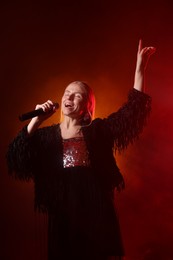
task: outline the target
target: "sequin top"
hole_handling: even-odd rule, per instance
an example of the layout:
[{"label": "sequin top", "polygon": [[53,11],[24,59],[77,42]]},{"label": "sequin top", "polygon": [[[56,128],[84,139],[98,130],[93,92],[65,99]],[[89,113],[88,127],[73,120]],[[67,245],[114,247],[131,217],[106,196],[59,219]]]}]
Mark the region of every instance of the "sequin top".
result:
[{"label": "sequin top", "polygon": [[85,141],[83,137],[77,137],[75,138],[63,139],[63,164],[64,168],[70,167],[81,166],[90,166],[89,154],[87,149]]}]

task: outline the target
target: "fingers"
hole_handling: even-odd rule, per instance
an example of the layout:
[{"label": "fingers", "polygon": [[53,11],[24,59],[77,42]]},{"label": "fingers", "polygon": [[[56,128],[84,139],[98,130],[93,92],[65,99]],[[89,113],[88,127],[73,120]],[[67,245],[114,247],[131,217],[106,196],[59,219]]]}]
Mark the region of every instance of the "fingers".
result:
[{"label": "fingers", "polygon": [[48,101],[43,104],[42,103],[42,108],[44,112],[48,112],[52,110],[53,110],[53,102],[50,100],[48,100]]},{"label": "fingers", "polygon": [[51,100],[47,100],[46,102],[42,104],[38,104],[36,107],[36,109],[41,109],[39,108],[43,109],[44,112],[47,113],[45,112],[49,112],[53,110],[54,110],[54,104]]},{"label": "fingers", "polygon": [[138,52],[141,52],[142,48],[142,39],[139,40],[138,48]]},{"label": "fingers", "polygon": [[142,44],[143,46],[142,41],[142,39],[139,40],[138,49],[138,54],[146,54],[150,56],[152,54],[156,51],[156,48],[151,46],[149,47],[144,47],[143,49]]},{"label": "fingers", "polygon": [[150,55],[153,54],[156,50],[156,48],[154,47],[147,47],[146,52],[149,56]]},{"label": "fingers", "polygon": [[142,55],[143,55],[148,59],[154,52],[155,54],[156,48],[155,47],[147,47],[143,49],[143,51]]},{"label": "fingers", "polygon": [[142,40],[140,40],[139,43],[138,48],[138,52],[144,54],[142,53],[146,54],[145,53],[149,54],[153,54],[156,50],[156,48],[152,46],[148,47],[146,47],[142,48]]}]

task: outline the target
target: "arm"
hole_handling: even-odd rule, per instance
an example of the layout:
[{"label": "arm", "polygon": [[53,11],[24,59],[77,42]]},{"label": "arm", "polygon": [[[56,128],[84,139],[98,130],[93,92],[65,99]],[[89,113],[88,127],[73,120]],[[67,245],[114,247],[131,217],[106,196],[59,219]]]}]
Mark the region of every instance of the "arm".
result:
[{"label": "arm", "polygon": [[56,138],[57,131],[57,127],[54,125],[49,126],[37,129],[32,136],[28,135],[27,126],[24,126],[22,130],[18,134],[12,141],[9,145],[8,150],[6,155],[8,170],[9,174],[17,179],[24,180],[28,181],[28,180],[32,179],[45,162],[49,159],[50,153],[49,149],[53,150]]},{"label": "arm", "polygon": [[145,89],[145,71],[147,67],[148,62],[150,57],[155,51],[156,49],[153,47],[142,47],[142,40],[139,41],[137,56],[136,68],[135,72],[134,83],[134,87],[136,90],[143,91],[144,93]]},{"label": "arm", "polygon": [[53,104],[49,99],[48,101],[41,105],[36,105],[36,109],[42,108],[45,113],[44,115],[41,115],[32,119],[28,125],[23,128],[9,145],[8,150],[6,155],[7,163],[9,174],[13,175],[17,178],[23,180],[30,180],[33,176],[33,169],[37,168],[35,167],[37,163],[37,159],[42,149],[46,139],[47,133],[44,128],[38,129],[42,122],[52,115],[56,109]]},{"label": "arm", "polygon": [[129,92],[128,100],[116,113],[112,113],[106,120],[108,127],[111,132],[111,135],[114,140],[116,148],[121,151],[127,147],[129,143],[133,143],[133,142],[139,135],[142,131],[146,123],[147,117],[149,116],[151,109],[151,97],[144,93],[144,88],[145,72],[149,58],[155,51],[155,47],[148,47],[142,48],[142,42],[140,39],[139,43],[137,55],[137,60],[135,73],[134,88]]},{"label": "arm", "polygon": [[105,121],[108,127],[110,132],[110,137],[111,135],[114,140],[115,148],[119,150],[120,151],[124,150],[129,144],[134,142],[134,140],[136,140],[146,124],[146,122],[151,110],[151,97],[144,93],[133,88],[129,93],[128,97],[128,101],[116,112],[109,115],[107,119],[105,119]]},{"label": "arm", "polygon": [[33,138],[29,136],[28,135],[27,130],[27,126],[24,126],[23,128],[11,142],[8,147],[7,153],[6,156],[8,170],[9,174],[16,178],[16,179],[25,180],[27,181],[33,178],[33,167],[35,159],[35,149],[37,149],[37,145],[34,145]]},{"label": "arm", "polygon": [[31,120],[27,127],[27,132],[30,137],[39,127],[42,123],[44,121],[54,114],[56,112],[56,108],[51,100],[48,100],[48,101],[42,104],[37,105],[35,109],[40,109],[41,107],[45,113],[45,114],[35,117]]}]

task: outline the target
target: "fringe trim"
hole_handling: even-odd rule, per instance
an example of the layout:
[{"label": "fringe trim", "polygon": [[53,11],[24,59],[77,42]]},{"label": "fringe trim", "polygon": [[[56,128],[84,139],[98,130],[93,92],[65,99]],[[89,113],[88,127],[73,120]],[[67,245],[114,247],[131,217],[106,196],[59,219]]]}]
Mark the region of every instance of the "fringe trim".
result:
[{"label": "fringe trim", "polygon": [[140,133],[142,133],[144,127],[147,123],[147,120],[150,114],[151,110],[151,97],[146,94],[135,89],[133,89],[129,92],[128,101],[128,102],[123,105],[116,113],[111,114],[107,119],[114,122],[111,125],[111,130],[115,136],[115,142],[114,140],[115,149],[117,150],[121,153],[124,149],[126,149],[129,144],[133,144],[135,140],[139,137]]}]

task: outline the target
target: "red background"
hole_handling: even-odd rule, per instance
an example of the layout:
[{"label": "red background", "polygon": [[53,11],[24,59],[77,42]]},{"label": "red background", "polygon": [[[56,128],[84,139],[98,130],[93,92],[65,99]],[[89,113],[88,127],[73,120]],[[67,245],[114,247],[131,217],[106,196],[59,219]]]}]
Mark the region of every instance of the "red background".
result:
[{"label": "red background", "polygon": [[[126,99],[128,91],[133,85],[137,46],[140,37],[145,45],[157,47],[157,51],[150,61],[147,71],[146,85],[148,94],[152,96],[153,102],[152,113],[147,126],[139,140],[120,156],[118,155],[118,164],[126,180],[126,191],[116,195],[116,199],[124,243],[128,260],[168,260],[173,259],[172,245],[173,237],[173,194],[172,190],[173,176],[173,123],[172,118],[173,106],[172,102],[173,88],[173,14],[172,1],[166,0],[160,3],[152,1],[89,1],[82,1],[71,1],[41,2],[35,1],[7,2],[1,3],[0,23],[1,33],[0,47],[1,101],[0,154],[1,158],[0,169],[0,236],[1,242],[0,259],[7,260],[28,260],[35,259],[40,260],[38,250],[35,246],[34,240],[35,234],[35,218],[33,208],[33,183],[23,183],[13,180],[8,176],[5,158],[8,144],[25,123],[21,123],[18,119],[18,115],[24,112],[33,110],[36,104],[51,99],[60,102],[64,87],[70,82],[76,80],[85,80],[92,87],[96,95],[96,116],[104,117],[120,107]],[[60,109],[56,113],[46,124],[58,123],[60,116]]]}]

